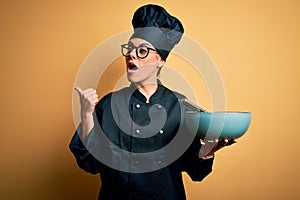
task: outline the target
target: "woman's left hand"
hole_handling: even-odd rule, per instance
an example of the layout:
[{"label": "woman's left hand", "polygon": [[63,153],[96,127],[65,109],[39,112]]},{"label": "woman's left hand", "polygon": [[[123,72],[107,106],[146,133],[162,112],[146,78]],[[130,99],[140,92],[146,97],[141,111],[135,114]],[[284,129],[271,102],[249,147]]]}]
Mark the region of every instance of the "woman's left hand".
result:
[{"label": "woman's left hand", "polygon": [[208,141],[201,139],[200,138],[201,147],[199,153],[199,158],[205,159],[212,158],[216,152],[226,146],[229,146],[237,142],[237,140],[235,139],[227,140],[229,139],[224,139],[220,140],[216,139],[217,140]]}]

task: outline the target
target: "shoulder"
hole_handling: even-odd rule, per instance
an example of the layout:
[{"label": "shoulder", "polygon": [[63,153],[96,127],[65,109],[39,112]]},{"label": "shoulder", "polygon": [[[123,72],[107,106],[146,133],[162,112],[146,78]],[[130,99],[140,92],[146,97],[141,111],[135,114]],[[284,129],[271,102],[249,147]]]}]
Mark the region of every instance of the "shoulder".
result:
[{"label": "shoulder", "polygon": [[167,97],[171,97],[169,96],[176,97],[177,99],[181,99],[186,98],[185,95],[182,94],[176,91],[172,90],[167,87],[163,85],[159,86],[161,87],[163,91],[163,95]]},{"label": "shoulder", "polygon": [[96,103],[95,109],[96,113],[100,113],[103,112],[104,109],[107,108],[109,109],[110,101],[112,93],[112,92],[109,93],[103,96],[97,104]]},{"label": "shoulder", "polygon": [[112,92],[110,92],[103,96],[97,104],[96,106],[96,110],[107,108],[110,108],[110,106],[112,99],[117,97],[118,100],[118,97],[123,96],[128,96],[128,94],[132,93],[130,87],[126,87],[124,88],[123,88],[119,90]]}]

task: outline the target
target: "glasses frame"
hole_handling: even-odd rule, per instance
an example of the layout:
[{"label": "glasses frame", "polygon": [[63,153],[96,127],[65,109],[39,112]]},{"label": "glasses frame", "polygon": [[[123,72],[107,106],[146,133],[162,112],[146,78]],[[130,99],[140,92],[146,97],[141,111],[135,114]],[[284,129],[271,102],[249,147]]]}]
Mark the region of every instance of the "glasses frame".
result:
[{"label": "glasses frame", "polygon": [[[131,45],[127,44],[122,44],[121,47],[121,52],[124,57],[129,57],[129,53],[133,51],[135,48],[136,52],[135,52],[137,57],[141,59],[142,59],[146,58],[149,54],[150,50],[155,51],[157,50],[155,49],[154,49],[145,45],[141,45],[136,47],[136,46]],[[139,55],[139,51],[137,50],[142,47],[147,49],[147,52],[145,56],[141,56]],[[125,55],[124,50],[125,48],[127,51],[127,52]],[[132,50],[129,50],[129,46],[130,48]]]}]

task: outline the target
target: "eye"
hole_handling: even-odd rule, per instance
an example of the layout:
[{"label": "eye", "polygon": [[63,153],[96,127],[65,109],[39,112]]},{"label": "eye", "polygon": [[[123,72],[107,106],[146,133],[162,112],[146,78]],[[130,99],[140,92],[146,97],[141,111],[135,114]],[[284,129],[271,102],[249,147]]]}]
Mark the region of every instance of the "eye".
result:
[{"label": "eye", "polygon": [[138,53],[141,55],[143,55],[147,54],[148,50],[147,47],[139,47],[138,49]]}]

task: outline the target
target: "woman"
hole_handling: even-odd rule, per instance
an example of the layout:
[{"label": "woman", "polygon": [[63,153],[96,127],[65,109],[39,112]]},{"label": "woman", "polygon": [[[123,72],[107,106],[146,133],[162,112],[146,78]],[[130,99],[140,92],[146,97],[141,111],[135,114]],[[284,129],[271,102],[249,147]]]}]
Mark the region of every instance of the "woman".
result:
[{"label": "woman", "polygon": [[101,173],[101,188],[98,199],[141,199],[145,200],[162,199],[182,200],[186,198],[181,173],[186,171],[193,181],[200,181],[211,172],[215,152],[221,148],[236,142],[224,140],[207,143],[201,149],[200,139],[195,137],[185,126],[183,115],[187,108],[181,105],[178,100],[185,97],[178,93],[172,91],[161,84],[157,77],[166,60],[172,48],[179,42],[184,31],[182,24],[178,19],[172,16],[162,7],[155,5],[146,5],[138,9],[135,13],[132,20],[134,31],[127,44],[122,45],[122,54],[126,57],[127,77],[132,84],[128,87],[108,94],[98,102],[98,96],[93,88],[84,90],[78,87],[74,88],[80,96],[81,110],[81,123],[73,137],[70,146],[79,166],[86,171],[94,174]]}]

